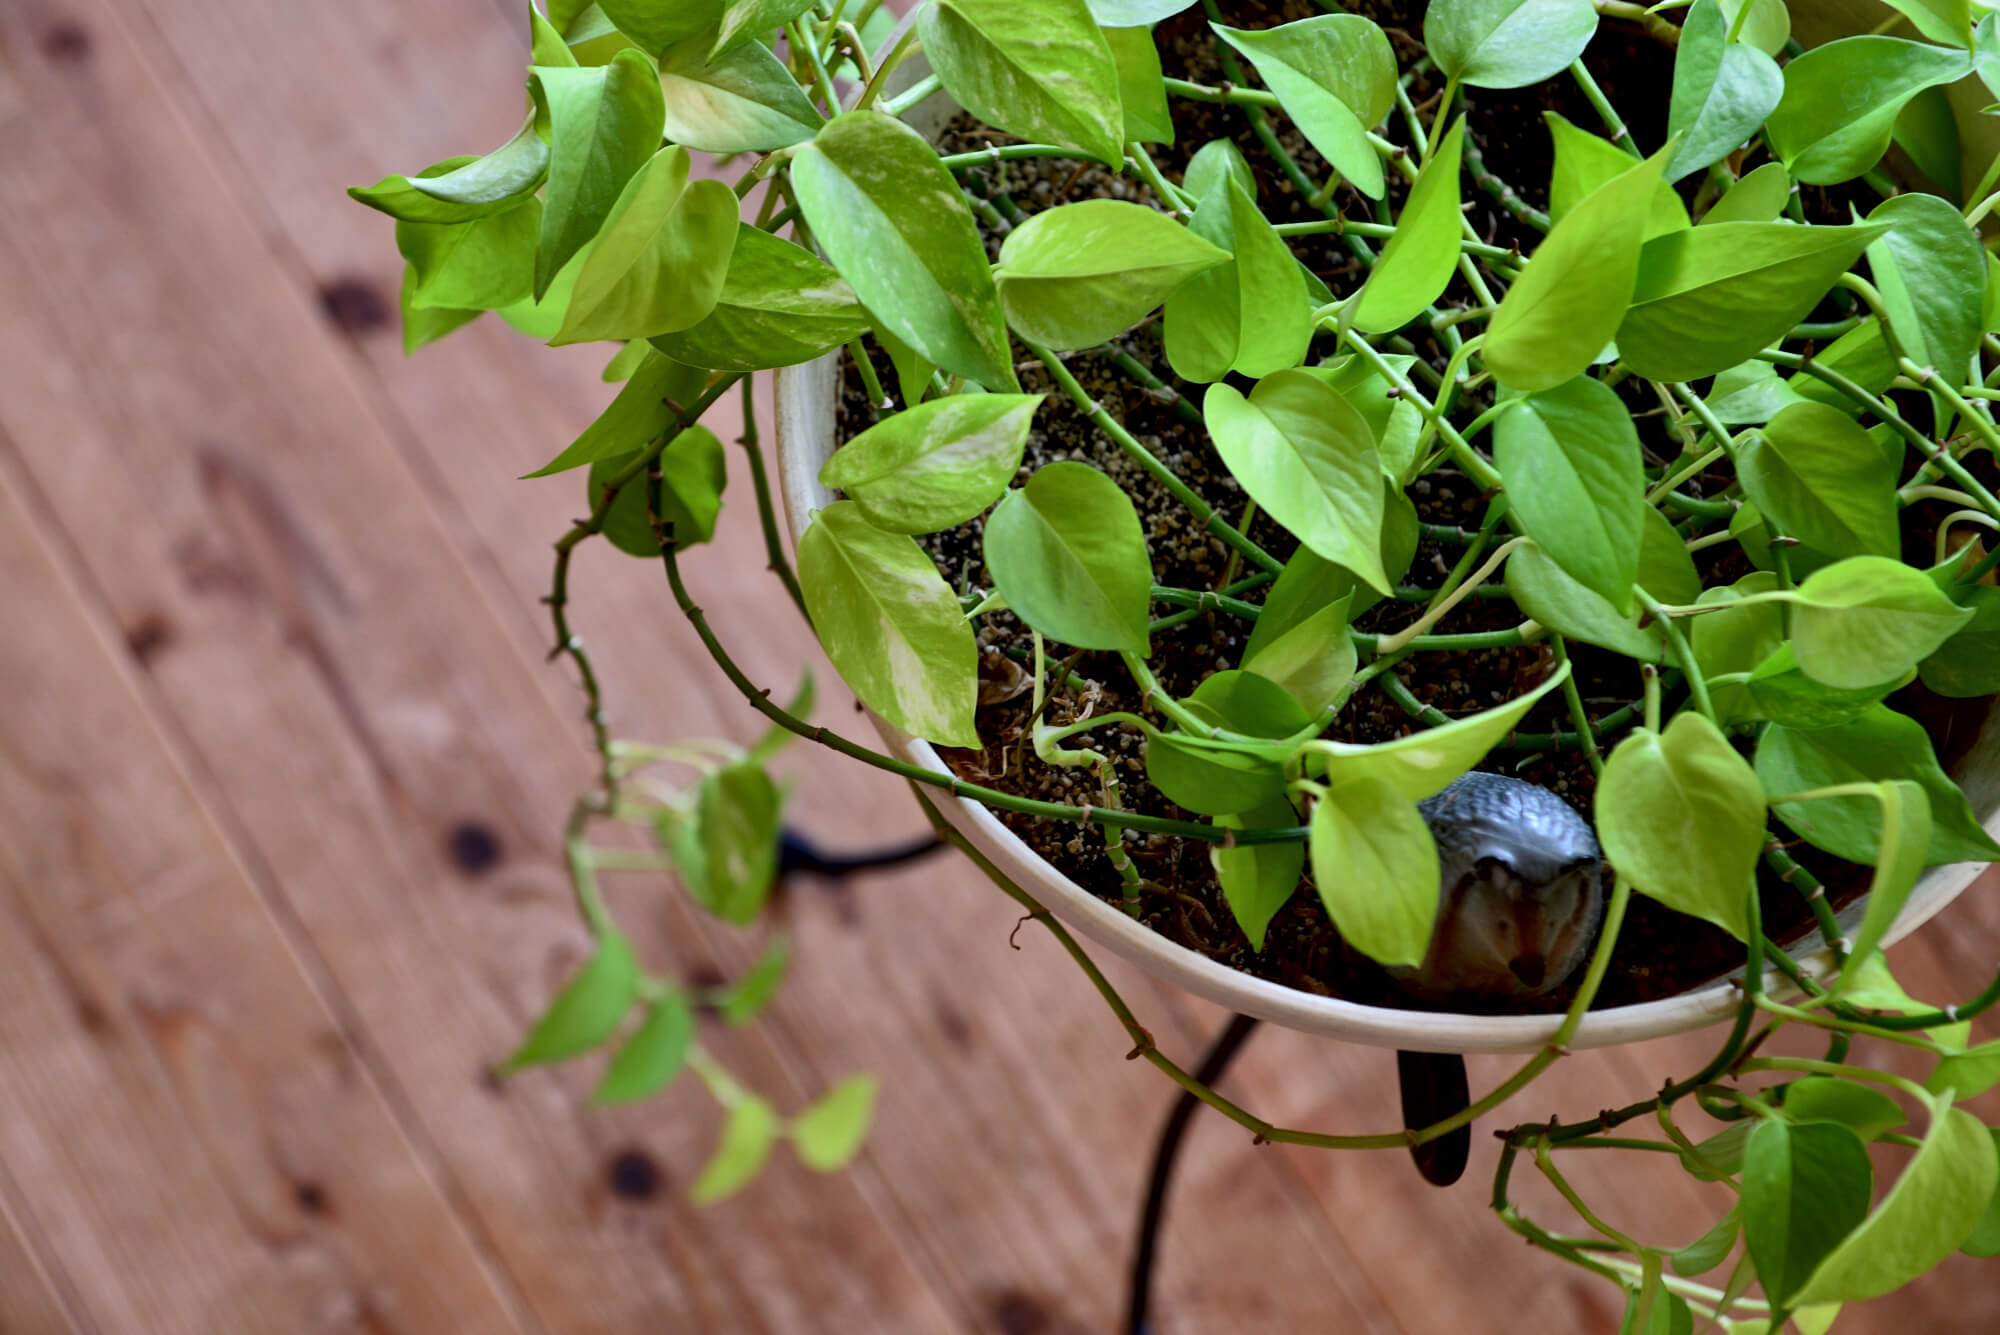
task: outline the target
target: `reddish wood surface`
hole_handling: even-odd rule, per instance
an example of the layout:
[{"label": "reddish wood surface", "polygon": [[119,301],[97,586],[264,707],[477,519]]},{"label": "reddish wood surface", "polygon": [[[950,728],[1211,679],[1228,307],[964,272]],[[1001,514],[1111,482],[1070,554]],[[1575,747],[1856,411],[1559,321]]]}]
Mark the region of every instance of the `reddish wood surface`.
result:
[{"label": "reddish wood surface", "polygon": [[[0,1331],[985,1331],[1049,1335],[1113,1330],[1148,1143],[1171,1097],[1056,947],[1030,927],[967,866],[935,861],[837,893],[804,886],[790,906],[796,968],[773,1012],[754,1030],[704,1034],[729,1067],[791,1109],[856,1068],[884,1077],[878,1130],[849,1173],[817,1178],[780,1159],[752,1191],[707,1212],[683,1202],[718,1120],[692,1085],[615,1114],[586,1105],[594,1064],[494,1084],[486,1076],[585,947],[558,869],[560,819],[590,772],[572,674],[544,661],[547,545],[579,507],[577,478],[519,483],[603,405],[596,350],[541,350],[489,320],[406,362],[392,325],[397,262],[384,220],[344,200],[342,187],[504,140],[519,115],[520,6],[476,1],[186,5],[175,0],[16,0],[0,9],[0,520],[0,677],[15,712],[0,729]],[[1616,1318],[1603,1288],[1520,1246],[1482,1208],[1487,1144],[1459,1190],[1421,1189],[1403,1157],[1267,1148],[1211,1116],[1197,1123],[1166,1238],[1161,1332],[1610,1330]],[[753,735],[758,723],[709,666],[651,567],[597,547],[578,560],[576,610],[625,736]],[[697,591],[754,675],[782,689],[811,661],[827,723],[861,725],[762,566],[738,465],[725,536],[689,562]],[[1383,1130],[1394,1121],[1390,1055],[1266,1032],[1228,1086],[1269,1118],[1333,1130]],[[828,757],[794,753],[799,820],[830,844],[861,844],[921,828],[899,786]],[[615,877],[612,896],[652,968],[737,971],[760,943],[698,917],[660,877]],[[1588,1114],[1700,1063],[1704,1038],[1572,1059],[1507,1115]],[[1962,996],[2000,956],[2000,911],[1988,883],[1897,959],[1911,987]],[[1840,1330],[1978,1331],[2000,1323],[1992,1272],[1955,1263],[1903,1301],[1854,1311]],[[1579,1184],[1623,1191],[1617,1221],[1691,1240],[1721,1194],[1607,1155],[1578,1163]],[[1189,1063],[1222,1017],[1118,967],[1109,969],[1164,1045]],[[490,868],[453,860],[453,837],[475,826],[498,846]],[[654,1165],[656,1190],[617,1192],[612,1166]],[[1475,1084],[1505,1075],[1499,1059],[1474,1062]]]}]

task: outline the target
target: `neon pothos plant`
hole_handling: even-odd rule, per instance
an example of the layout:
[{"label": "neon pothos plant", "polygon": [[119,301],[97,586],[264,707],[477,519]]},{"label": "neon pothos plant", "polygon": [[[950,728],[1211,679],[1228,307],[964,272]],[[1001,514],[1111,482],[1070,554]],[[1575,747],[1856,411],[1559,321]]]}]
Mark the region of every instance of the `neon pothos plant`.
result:
[{"label": "neon pothos plant", "polygon": [[[1137,832],[1206,842],[1230,908],[1253,947],[1306,875],[1344,939],[1386,966],[1420,961],[1438,908],[1437,854],[1416,805],[1516,735],[1537,700],[1560,691],[1574,730],[1539,743],[1581,750],[1598,776],[1594,820],[1616,875],[1596,953],[1558,1033],[1516,1075],[1447,1123],[1357,1136],[1278,1128],[1199,1086],[1162,1052],[1061,926],[1039,912],[1130,1030],[1141,1055],[1263,1138],[1339,1148],[1401,1147],[1440,1137],[1515,1093],[1562,1054],[1599,985],[1633,891],[1724,928],[1744,944],[1741,1001],[1728,1036],[1705,1068],[1624,1109],[1508,1130],[1492,1201],[1510,1229],[1628,1291],[1627,1330],[1686,1331],[1695,1312],[1738,1330],[1824,1330],[1838,1304],[1890,1292],[1957,1250],[2000,1252],[1994,1135],[1956,1103],[2000,1081],[2000,1042],[1971,1045],[1968,1022],[2000,993],[1941,1008],[1908,997],[1883,965],[1881,941],[1925,866],[1999,856],[1918,725],[1883,702],[1914,678],[1949,698],[2000,691],[2000,500],[1993,492],[2000,286],[1980,237],[2000,162],[1967,176],[1941,89],[1972,79],[2000,87],[2000,20],[1969,0],[1891,0],[1903,23],[1800,53],[1782,0],[1434,0],[1411,59],[1369,18],[1335,12],[1291,22],[1202,0],[1225,83],[1166,77],[1150,28],[1190,0],[928,0],[904,23],[873,0],[551,0],[533,27],[525,122],[507,145],[352,192],[396,220],[409,350],[491,311],[538,340],[619,344],[604,377],[624,384],[599,418],[534,476],[586,468],[589,515],[561,537],[548,601],[557,645],[581,673],[602,773],[568,826],[574,886],[599,948],[514,1055],[515,1067],[613,1048],[600,1098],[647,1095],[691,1065],[730,1115],[698,1197],[741,1187],[785,1132],[815,1168],[843,1163],[864,1134],[875,1086],[860,1076],[788,1121],[695,1041],[694,1008],[752,1017],[783,974],[782,940],[738,983],[705,991],[643,967],[596,889],[600,869],[672,868],[698,904],[732,925],[756,922],[773,886],[783,795],[763,766],[793,733],[909,779],[939,828],[1031,912],[1040,907],[938,819],[929,793],[1100,829],[1135,906],[1148,888],[1124,841]],[[1033,730],[1037,756],[1096,776],[1089,806],[1035,800],[914,767],[807,721],[808,695],[782,707],[741,671],[683,585],[679,562],[715,530],[725,450],[699,419],[740,389],[751,484],[772,567],[850,687],[891,724],[950,747],[981,745],[974,623],[1005,610],[1034,633],[1034,698],[1044,698],[1044,641],[1118,656],[1148,709]],[[570,555],[595,537],[662,565],[672,594],[726,675],[775,726],[754,748],[614,740],[570,612]],[[820,479],[843,496],[811,518],[792,565],[777,538],[748,377],[847,348],[880,418],[831,457]],[[1089,396],[1064,359],[1156,321],[1171,385],[1115,346],[1112,357],[1201,424],[1226,470],[1296,550],[1282,561],[1193,491]],[[1102,470],[1065,461],[1016,478],[1045,396],[1021,391],[1024,365],[1051,384],[1233,553],[1224,588],[1160,587],[1132,501]],[[1738,1199],[1703,1238],[1640,1242],[1576,1199],[1557,1163],[1580,1145],[1667,1152]],[[1601,126],[1553,117],[1546,213],[1485,167],[1466,122],[1470,93],[1551,80],[1578,85]],[[1454,720],[1417,703],[1390,667],[1423,654],[1541,641],[1555,667],[1534,690]],[[1673,65],[1665,142],[1638,145],[1579,57],[1603,21],[1633,26]],[[1176,177],[1153,158],[1188,101],[1229,104],[1314,217],[1274,225],[1249,162],[1227,140],[1199,146]],[[1025,213],[977,169],[1042,156],[1129,172],[1150,202],[1090,198]],[[1156,638],[1197,617],[1237,617],[1249,628],[1240,663],[1175,699],[1148,666]],[[1804,891],[1823,935],[1825,971],[1810,977],[1764,935],[1755,887],[1761,863]],[[1873,870],[1865,916],[1850,937],[1771,830]],[[1072,743],[1090,728],[1142,733],[1147,776],[1189,819],[1126,810],[1107,754]],[[1565,649],[1576,642],[1631,659],[1644,686],[1631,706],[1592,718]],[[1420,525],[1410,488],[1436,472],[1461,473],[1491,500],[1478,530]],[[988,150],[944,156],[900,117],[945,93],[996,133]],[[1524,1155],[1575,1203],[1591,1234],[1563,1237],[1519,1214],[1508,1181]],[[982,516],[987,588],[953,589],[916,539]],[[1366,746],[1323,736],[1371,688],[1410,709],[1409,737]],[[1297,261],[1292,238],[1329,232],[1362,261],[1363,278],[1333,292]],[[1922,1084],[1849,1060],[1854,1039],[1909,1045],[1935,1058]],[[1519,607],[1512,629],[1452,635],[1437,624],[1475,592]],[[1485,244],[1466,217],[1470,184],[1538,240]],[[1420,532],[1459,551],[1440,584],[1405,583]],[[604,818],[652,829],[656,852],[615,852],[587,838]],[[1824,1030],[1824,1060],[1759,1055],[1778,1030]],[[1396,598],[1423,608],[1395,632],[1356,629],[1367,610]],[[1842,187],[1845,214],[1808,223],[1800,187]],[[1878,1200],[1868,1143],[1912,1151]],[[1880,165],[1897,142],[1927,185],[1901,194]],[[1728,1127],[1698,1144],[1677,1120],[1691,1098]],[[1696,554],[1727,546],[1755,568],[1723,583]],[[1722,1289],[1692,1279],[1737,1257]]]}]

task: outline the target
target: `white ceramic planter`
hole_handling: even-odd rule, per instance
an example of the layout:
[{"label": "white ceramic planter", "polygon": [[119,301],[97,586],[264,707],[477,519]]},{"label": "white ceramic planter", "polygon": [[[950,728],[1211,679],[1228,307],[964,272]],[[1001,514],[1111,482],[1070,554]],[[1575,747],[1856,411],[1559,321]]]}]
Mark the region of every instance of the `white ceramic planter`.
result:
[{"label": "white ceramic planter", "polygon": [[[1307,993],[1246,974],[1168,941],[1055,870],[980,803],[946,798],[938,804],[947,818],[1002,870],[1081,936],[1212,1002],[1289,1028],[1379,1046],[1428,1051],[1525,1052],[1538,1048],[1559,1026],[1562,1016],[1478,1016],[1385,1008]],[[793,543],[813,514],[835,498],[817,479],[820,468],[833,451],[840,352],[815,362],[775,372],[775,397],[779,484]],[[1653,1038],[1711,1024],[1734,1013],[1737,993],[1724,981],[1660,1001],[1592,1011],[1570,1046],[1601,1047]],[[2000,714],[1991,715],[1956,776],[1987,830],[2000,837]],[[1981,863],[1935,867],[1922,877],[1888,936],[1891,944],[1912,932],[1950,903],[1985,869]],[[907,734],[869,713],[890,754],[943,775],[950,773],[929,742]],[[937,95],[905,118],[917,129],[935,135],[956,109]],[[1831,966],[1823,951],[1800,950],[1795,958],[1816,977]],[[903,86],[919,77],[921,61],[911,61],[892,81]],[[1844,929],[1858,925],[1863,905],[1859,901],[1840,916]],[[1775,993],[1789,989],[1789,982],[1774,972],[1766,982]]]}]

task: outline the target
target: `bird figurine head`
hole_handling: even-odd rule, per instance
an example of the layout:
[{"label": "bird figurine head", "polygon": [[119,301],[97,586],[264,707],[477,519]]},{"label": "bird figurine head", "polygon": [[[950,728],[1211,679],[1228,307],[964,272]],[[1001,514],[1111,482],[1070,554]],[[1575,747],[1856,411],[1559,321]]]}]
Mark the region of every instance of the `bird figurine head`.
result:
[{"label": "bird figurine head", "polygon": [[1474,1001],[1499,1008],[1543,995],[1560,986],[1586,958],[1603,912],[1602,853],[1589,823],[1547,788],[1520,779],[1472,771],[1419,805],[1438,848],[1441,878],[1439,910],[1426,957],[1418,968],[1392,970],[1403,991],[1424,1001]]}]

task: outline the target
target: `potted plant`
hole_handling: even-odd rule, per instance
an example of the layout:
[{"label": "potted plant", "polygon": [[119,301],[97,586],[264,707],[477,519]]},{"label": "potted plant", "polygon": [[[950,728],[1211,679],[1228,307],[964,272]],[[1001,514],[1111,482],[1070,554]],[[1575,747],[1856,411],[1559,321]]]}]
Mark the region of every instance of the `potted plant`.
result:
[{"label": "potted plant", "polygon": [[[788,1122],[692,1041],[693,1004],[747,1020],[782,977],[782,940],[746,979],[702,992],[644,971],[594,888],[599,866],[670,866],[705,908],[748,925],[767,904],[786,843],[769,755],[794,735],[907,778],[939,831],[1063,942],[1155,1067],[1262,1138],[1343,1148],[1413,1148],[1430,1176],[1451,1177],[1471,1123],[1575,1048],[1730,1021],[1708,1066],[1621,1110],[1507,1129],[1493,1204],[1508,1228],[1627,1290],[1629,1329],[1678,1330],[1697,1312],[1741,1329],[1823,1329],[1838,1304],[1891,1291],[1959,1248],[2000,1252],[1994,1137],[1956,1103],[2000,1081],[2000,1045],[1972,1045],[1967,1025],[2000,991],[1942,1007],[1910,998],[1888,974],[1880,949],[1947,904],[1991,858],[1993,626],[2000,625],[1996,290],[1980,235],[2000,166],[1965,98],[2000,77],[2000,19],[1971,4],[1899,0],[1883,28],[1801,49],[1781,0],[1643,6],[1584,0],[1444,0],[1323,6],[1179,0],[931,0],[900,19],[872,0],[553,1],[534,27],[525,123],[505,147],[353,192],[396,219],[411,348],[490,310],[548,342],[613,341],[611,405],[537,475],[587,468],[587,515],[559,539],[549,601],[557,647],[581,672],[602,774],[570,818],[571,872],[601,948],[526,1039],[514,1066],[613,1047],[603,1098],[648,1094],[690,1065],[731,1114],[698,1196],[737,1190],[787,1133],[809,1165],[836,1167],[860,1144],[875,1088],[858,1076]],[[1355,1135],[1272,1127],[1160,1052],[1069,929],[1246,1015],[1416,1053],[1529,1052],[1516,1075],[1473,1101],[1453,1060],[1405,1057],[1405,1125]],[[754,748],[615,740],[571,616],[570,553],[597,536],[652,562],[722,670],[773,728]],[[741,393],[756,509],[775,576],[883,732],[879,751],[746,677],[680,575],[721,507],[722,447],[700,418]],[[1508,1182],[1525,1160],[1569,1194],[1558,1161],[1578,1145],[1666,1151],[1741,1197],[1703,1239],[1635,1240],[1580,1208],[1596,1236],[1562,1237],[1518,1212]],[[758,453],[750,376],[776,376],[777,487]],[[1914,1046],[1934,1059],[1923,1084],[1867,1065],[1868,1043]],[[600,819],[646,826],[657,848],[632,854],[591,842]],[[1825,1058],[1778,1056],[1771,1037],[1824,1030]],[[1909,1149],[1878,1202],[1867,1145]],[[713,154],[734,184],[692,170]]]}]

